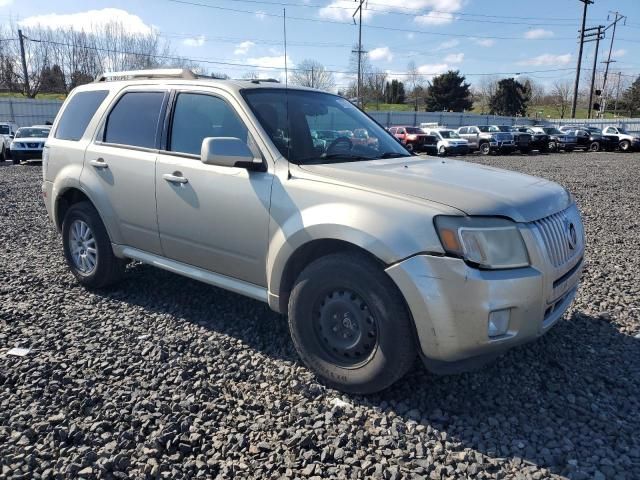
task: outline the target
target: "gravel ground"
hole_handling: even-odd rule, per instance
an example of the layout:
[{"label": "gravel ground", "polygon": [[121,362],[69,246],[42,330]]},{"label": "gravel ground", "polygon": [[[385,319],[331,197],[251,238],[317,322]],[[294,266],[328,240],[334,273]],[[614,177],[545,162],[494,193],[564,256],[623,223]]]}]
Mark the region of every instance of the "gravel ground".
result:
[{"label": "gravel ground", "polygon": [[[389,391],[369,397],[349,397],[321,386],[298,361],[287,332],[285,319],[258,302],[139,264],[130,266],[125,282],[110,291],[88,292],[78,286],[64,265],[60,239],[47,220],[40,196],[40,168],[28,166],[0,166],[0,478],[229,478],[234,477],[397,478],[640,478],[640,187],[640,154],[577,154],[472,158],[468,160],[544,176],[562,183],[572,191],[582,209],[586,226],[588,263],[578,298],[565,318],[543,339],[512,351],[478,372],[446,377],[433,377],[420,366]],[[27,357],[6,356],[9,347],[30,347]]]}]

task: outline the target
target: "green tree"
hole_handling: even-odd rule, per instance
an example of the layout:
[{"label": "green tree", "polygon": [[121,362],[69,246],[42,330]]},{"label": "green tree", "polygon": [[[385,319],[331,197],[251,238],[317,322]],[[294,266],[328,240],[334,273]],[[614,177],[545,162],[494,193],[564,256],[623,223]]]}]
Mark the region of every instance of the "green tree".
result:
[{"label": "green tree", "polygon": [[405,95],[404,84],[399,81],[394,79],[390,82],[386,82],[385,89],[385,102],[391,104],[399,104],[404,103],[405,99]]},{"label": "green tree", "polygon": [[473,104],[471,97],[470,84],[464,82],[466,78],[457,71],[450,71],[434,77],[426,91],[425,106],[427,111],[462,111],[471,109]]},{"label": "green tree", "polygon": [[513,78],[508,78],[499,81],[495,92],[490,101],[490,113],[500,115],[511,116],[526,115],[528,96],[525,86]]},{"label": "green tree", "polygon": [[66,87],[64,74],[59,65],[55,64],[51,67],[46,66],[41,70],[40,79],[41,84],[40,89],[41,92],[52,93],[66,93]]},{"label": "green tree", "polygon": [[623,108],[629,112],[629,116],[636,116],[640,111],[640,76],[638,76],[627,90],[623,93],[622,100],[622,104]]}]

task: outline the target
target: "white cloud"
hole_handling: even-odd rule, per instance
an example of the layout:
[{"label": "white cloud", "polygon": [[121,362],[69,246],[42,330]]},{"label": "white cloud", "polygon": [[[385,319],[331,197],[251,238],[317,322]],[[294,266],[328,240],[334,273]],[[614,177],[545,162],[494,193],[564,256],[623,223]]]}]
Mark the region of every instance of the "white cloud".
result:
[{"label": "white cloud", "polygon": [[39,26],[57,29],[72,28],[76,30],[81,30],[90,31],[99,29],[107,25],[115,22],[120,23],[127,32],[142,34],[148,34],[154,32],[154,27],[145,23],[139,16],[130,13],[124,10],[115,8],[106,8],[99,10],[90,10],[83,12],[68,14],[47,14],[28,17],[18,22],[21,27],[35,27]]},{"label": "white cloud", "polygon": [[427,78],[430,78],[434,76],[445,72],[450,69],[449,65],[445,63],[440,64],[428,64],[422,65],[418,67],[418,72],[423,75]]},{"label": "white cloud", "polygon": [[406,35],[407,39],[411,40],[412,39],[416,36],[415,35],[413,32],[408,32]]},{"label": "white cloud", "polygon": [[13,0],[0,0],[0,7],[4,7],[9,5],[12,4]]},{"label": "white cloud", "polygon": [[451,40],[449,40],[441,43],[437,48],[440,49],[446,49],[453,48],[459,45],[460,41],[455,39]]},{"label": "white cloud", "polygon": [[561,55],[551,54],[543,54],[536,57],[518,62],[519,65],[542,66],[551,66],[564,65],[569,64],[572,60],[571,54],[567,53]]},{"label": "white cloud", "polygon": [[415,21],[423,25],[442,25],[450,23],[454,20],[454,15],[451,13],[430,11],[429,13],[415,17]]},{"label": "white cloud", "polygon": [[445,62],[452,63],[461,63],[464,59],[464,53],[454,53],[447,55],[444,59]]},{"label": "white cloud", "polygon": [[554,34],[552,31],[541,28],[536,28],[538,29],[533,29],[529,30],[524,33],[524,38],[529,39],[537,39],[550,38],[554,36]]},{"label": "white cloud", "polygon": [[612,53],[612,57],[621,57],[627,54],[627,50],[623,49],[617,49],[619,50],[614,50]]},{"label": "white cloud", "polygon": [[234,51],[235,56],[236,55],[243,55],[247,54],[250,49],[255,45],[255,43],[250,41],[244,41],[237,45]]},{"label": "white cloud", "polygon": [[255,14],[256,17],[260,20],[264,20],[266,17],[266,12],[262,11],[257,11]]},{"label": "white cloud", "polygon": [[379,60],[384,60],[388,62],[393,61],[393,55],[388,47],[381,47],[373,49],[369,53],[369,58],[374,61]]},{"label": "white cloud", "polygon": [[[437,24],[448,23],[453,19],[451,15],[462,8],[464,0],[415,0],[408,6],[406,0],[385,0],[384,3],[371,4],[371,7],[363,9],[363,19],[368,19],[374,15],[383,15],[389,12],[397,11],[406,12],[409,8],[411,13],[423,10],[432,10],[425,13],[421,16],[430,18],[424,23]],[[318,10],[321,17],[339,21],[351,21],[356,7],[353,1],[349,0],[334,0],[326,6]]]},{"label": "white cloud", "polygon": [[[246,61],[247,64],[254,66],[259,69],[268,70],[280,69],[285,67],[285,55],[278,55],[276,56],[268,56],[248,58]],[[287,57],[288,68],[293,68],[294,65],[292,63],[290,57]]]},{"label": "white cloud", "polygon": [[496,44],[494,39],[475,38],[471,39],[477,44],[483,47],[491,47]]},{"label": "white cloud", "polygon": [[194,47],[199,47],[203,46],[206,40],[205,36],[204,35],[200,35],[198,36],[184,39],[182,42],[185,46]]}]

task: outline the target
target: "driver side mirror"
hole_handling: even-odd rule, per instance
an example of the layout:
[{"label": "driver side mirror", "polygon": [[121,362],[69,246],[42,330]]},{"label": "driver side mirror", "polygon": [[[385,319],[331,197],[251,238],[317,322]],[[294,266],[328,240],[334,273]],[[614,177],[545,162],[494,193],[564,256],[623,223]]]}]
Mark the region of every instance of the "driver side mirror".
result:
[{"label": "driver side mirror", "polygon": [[236,137],[207,137],[203,139],[201,149],[201,160],[204,164],[221,166],[226,167],[236,167],[254,171],[267,171],[261,158],[256,158],[245,142]]},{"label": "driver side mirror", "polygon": [[10,139],[14,139],[15,138],[15,134],[11,133],[9,136]]}]

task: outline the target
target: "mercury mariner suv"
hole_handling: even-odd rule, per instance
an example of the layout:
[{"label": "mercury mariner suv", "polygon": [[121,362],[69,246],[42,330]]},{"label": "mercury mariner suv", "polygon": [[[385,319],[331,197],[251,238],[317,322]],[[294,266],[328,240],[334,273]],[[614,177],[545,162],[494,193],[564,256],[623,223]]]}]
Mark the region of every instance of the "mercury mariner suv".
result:
[{"label": "mercury mariner suv", "polygon": [[[48,214],[62,235],[64,255],[73,275],[88,289],[114,284],[123,274],[126,261],[134,259],[268,303],[273,310],[287,315],[293,342],[302,360],[328,385],[349,392],[370,393],[389,387],[409,370],[418,354],[431,371],[445,373],[468,369],[488,361],[509,348],[538,338],[558,321],[574,299],[583,265],[583,229],[579,212],[570,193],[555,182],[457,160],[413,156],[391,134],[348,101],[336,95],[259,80],[218,80],[198,78],[188,71],[115,72],[72,91],[57,116],[43,154],[43,193]],[[341,134],[324,143],[314,142],[312,132],[331,130]],[[368,142],[354,142],[354,131],[366,131]]]}]

